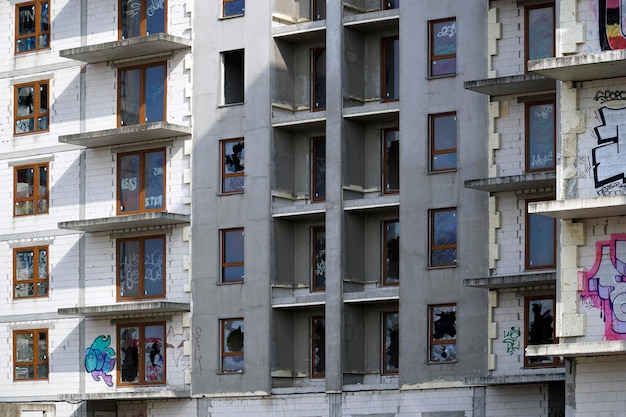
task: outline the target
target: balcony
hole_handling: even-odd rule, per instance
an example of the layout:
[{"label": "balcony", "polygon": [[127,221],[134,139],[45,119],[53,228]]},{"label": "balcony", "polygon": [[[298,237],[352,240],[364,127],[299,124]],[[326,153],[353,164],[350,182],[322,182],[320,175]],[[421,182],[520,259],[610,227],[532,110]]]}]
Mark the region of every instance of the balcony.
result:
[{"label": "balcony", "polygon": [[550,217],[566,220],[572,220],[590,218],[621,216],[626,215],[626,196],[622,195],[616,196],[605,196],[590,198],[584,198],[535,202],[528,205],[528,209],[529,213],[539,214]]},{"label": "balcony", "polygon": [[149,227],[157,227],[183,225],[190,225],[190,215],[162,212],[152,212],[126,215],[62,222],[58,223],[58,228],[61,229],[78,231],[90,233],[103,232],[109,232],[117,230],[130,229]]},{"label": "balcony", "polygon": [[556,175],[555,171],[540,172],[517,175],[500,177],[465,180],[464,184],[465,188],[468,188],[492,193],[543,188],[555,187],[556,183]]},{"label": "balcony", "polygon": [[168,313],[172,314],[190,312],[190,303],[182,303],[162,301],[145,301],[141,302],[127,302],[110,305],[94,306],[59,308],[58,314],[64,316],[72,316],[92,318],[114,318],[129,315],[129,314],[138,315],[151,316],[155,314],[163,315]]},{"label": "balcony", "polygon": [[556,81],[543,75],[535,73],[530,73],[518,75],[470,81],[464,82],[464,88],[476,92],[492,96],[499,96],[547,91],[556,89]]},{"label": "balcony", "polygon": [[493,289],[512,288],[531,286],[556,285],[556,272],[545,272],[543,273],[533,273],[513,275],[503,276],[496,276],[464,279],[463,283],[465,287]]},{"label": "balcony", "polygon": [[617,50],[615,51],[608,51],[586,54],[567,56],[528,61],[528,71],[534,72],[561,81],[579,81],[603,79],[622,77],[626,76],[626,66],[623,61],[626,60],[626,50]]},{"label": "balcony", "polygon": [[127,126],[111,129],[59,136],[59,142],[89,148],[93,148],[109,146],[124,145],[147,141],[155,141],[175,137],[190,136],[192,131],[190,127],[161,122],[157,122]]}]

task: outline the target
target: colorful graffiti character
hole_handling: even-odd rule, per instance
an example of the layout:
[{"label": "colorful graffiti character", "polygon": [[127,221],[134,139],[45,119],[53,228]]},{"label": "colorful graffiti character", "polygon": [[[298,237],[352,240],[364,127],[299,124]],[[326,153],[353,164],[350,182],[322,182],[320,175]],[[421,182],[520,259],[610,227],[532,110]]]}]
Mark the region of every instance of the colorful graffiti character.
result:
[{"label": "colorful graffiti character", "polygon": [[591,306],[601,310],[601,316],[605,323],[605,340],[626,340],[626,263],[618,258],[619,254],[626,255],[626,234],[612,234],[610,240],[596,242],[596,258],[594,266],[582,276],[585,287],[581,294],[581,305]]},{"label": "colorful graffiti character", "polygon": [[626,108],[616,108],[602,107],[597,110],[597,114],[601,124],[594,128],[594,133],[596,137],[598,146],[592,149],[593,172],[595,185],[599,195],[607,195],[622,194],[625,174],[626,153],[622,150],[626,145],[626,124],[625,120],[626,116]]},{"label": "colorful graffiti character", "polygon": [[601,50],[613,50],[626,49],[626,36],[625,32],[626,26],[626,0],[600,0],[598,5],[599,9],[599,26]]},{"label": "colorful graffiti character", "polygon": [[91,346],[86,349],[85,362],[86,371],[90,373],[96,382],[102,378],[109,388],[113,386],[112,375],[110,375],[115,366],[116,361],[115,357],[115,351],[109,346],[111,342],[110,336],[103,336],[101,335],[95,339]]}]

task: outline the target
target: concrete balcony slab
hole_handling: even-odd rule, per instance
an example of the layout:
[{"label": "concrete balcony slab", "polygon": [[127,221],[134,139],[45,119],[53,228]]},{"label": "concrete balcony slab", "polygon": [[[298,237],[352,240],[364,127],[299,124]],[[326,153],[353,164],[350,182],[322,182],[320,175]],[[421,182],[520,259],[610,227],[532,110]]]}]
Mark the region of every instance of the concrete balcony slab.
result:
[{"label": "concrete balcony slab", "polygon": [[529,73],[525,74],[470,81],[464,82],[464,88],[476,92],[492,96],[499,96],[555,90],[556,88],[556,80],[547,77],[537,73]]},{"label": "concrete balcony slab", "polygon": [[504,192],[530,189],[556,187],[556,172],[554,171],[541,172],[490,178],[486,178],[466,180],[464,183],[465,188],[473,189],[490,192]]},{"label": "concrete balcony slab", "polygon": [[478,278],[468,278],[463,280],[463,282],[465,287],[483,288],[489,289],[512,288],[529,286],[544,285],[552,285],[556,284],[556,272],[545,272],[543,273],[534,273],[502,276],[498,276]]},{"label": "concrete balcony slab", "polygon": [[560,356],[567,357],[590,356],[601,356],[622,354],[626,353],[626,341],[621,340],[617,341],[605,341],[591,342],[569,343],[565,343],[538,345],[531,345],[526,348],[526,356]]},{"label": "concrete balcony slab", "polygon": [[614,78],[626,76],[626,50],[617,50],[613,51],[606,51],[588,54],[584,54],[533,60],[528,61],[528,71],[538,73],[556,80],[565,81],[582,81]]},{"label": "concrete balcony slab", "polygon": [[528,208],[529,213],[534,213],[559,219],[570,220],[589,218],[608,217],[626,215],[626,196],[622,195],[616,196],[602,196],[591,198],[586,198],[544,201],[529,203]]},{"label": "concrete balcony slab", "polygon": [[190,312],[190,303],[181,303],[161,301],[144,301],[140,302],[121,302],[113,305],[91,306],[80,307],[58,308],[58,315],[69,316],[111,318],[132,314],[134,315],[139,314],[150,315],[158,313],[175,313]]},{"label": "concrete balcony slab", "polygon": [[145,213],[124,215],[101,218],[79,220],[62,222],[58,223],[58,228],[62,229],[79,231],[91,233],[100,232],[106,232],[118,230],[150,227],[182,225],[189,225],[191,219],[189,215],[164,212],[153,212],[149,213]]},{"label": "concrete balcony slab", "polygon": [[154,386],[149,387],[118,388],[114,390],[95,393],[60,394],[58,399],[62,401],[73,402],[99,400],[143,400],[166,399],[170,399],[191,398],[191,390],[183,387],[179,388],[164,386]]},{"label": "concrete balcony slab", "polygon": [[560,372],[556,370],[549,373],[532,373],[524,374],[506,375],[486,377],[468,377],[463,379],[464,385],[485,385],[489,386],[504,385],[513,385],[522,384],[541,383],[563,381],[565,380],[565,368]]},{"label": "concrete balcony slab", "polygon": [[152,123],[140,124],[111,129],[59,136],[58,142],[90,148],[130,144],[147,141],[153,141],[176,137],[186,136],[190,136],[192,131],[190,127],[172,124],[165,122],[154,122]]}]

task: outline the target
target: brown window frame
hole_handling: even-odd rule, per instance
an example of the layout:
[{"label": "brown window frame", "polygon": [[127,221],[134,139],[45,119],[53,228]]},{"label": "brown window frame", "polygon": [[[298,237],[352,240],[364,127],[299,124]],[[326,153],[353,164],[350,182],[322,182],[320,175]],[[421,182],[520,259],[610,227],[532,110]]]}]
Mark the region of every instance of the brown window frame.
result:
[{"label": "brown window frame", "polygon": [[[50,351],[49,350],[49,344],[48,329],[13,330],[13,382],[27,381],[48,380],[50,371],[49,360]],[[36,335],[38,340],[33,340],[33,353],[32,351],[33,361],[18,361],[18,357],[17,335],[22,334],[29,334],[29,333],[33,335],[33,339]],[[17,378],[17,367],[32,366],[33,368],[33,378]],[[43,356],[43,358],[40,358],[38,341],[40,340],[42,334],[45,334],[46,351]],[[39,367],[41,367],[46,366],[46,374],[44,378],[39,378]]]},{"label": "brown window frame", "polygon": [[[446,267],[456,267],[458,264],[458,209],[455,207],[448,207],[450,208],[432,209],[429,210],[429,267],[433,268]],[[437,245],[434,243],[435,231],[435,214],[447,211],[451,211],[455,212],[455,220],[456,224],[455,228],[456,236],[454,244],[449,244]],[[454,249],[456,256],[454,263],[438,264],[434,264],[432,261],[432,252],[435,250],[444,250],[446,249]]]},{"label": "brown window frame", "polygon": [[[14,115],[13,132],[14,136],[19,136],[30,135],[49,131],[50,119],[50,83],[48,79],[34,82],[15,85],[14,90]],[[23,116],[18,115],[18,108],[19,98],[18,94],[20,89],[32,87],[34,92],[33,103],[33,113]],[[18,132],[17,126],[20,121],[33,119],[33,130],[28,131]],[[41,94],[37,94],[38,91],[39,93],[44,85],[46,89],[46,111],[41,112]],[[47,121],[44,128],[40,129],[38,121],[43,118],[47,118]]]},{"label": "brown window frame", "polygon": [[[311,291],[315,292],[320,291],[325,291],[326,287],[325,286],[325,225],[320,225],[311,227],[310,231],[311,247]],[[324,285],[320,286],[316,285],[316,275],[318,263],[318,253],[320,250],[324,252],[319,256],[322,257],[323,255],[324,271]],[[320,249],[317,243],[318,243],[317,234],[322,232],[324,235],[324,247]]]},{"label": "brown window frame", "polygon": [[[52,15],[51,10],[51,5],[52,1],[48,0],[34,0],[24,3],[19,3],[15,5],[15,33],[14,52],[16,55],[38,51],[51,49],[51,26],[52,28],[51,19]],[[19,22],[20,16],[19,9],[25,7],[35,5],[35,32],[22,35],[19,34]],[[35,37],[35,48],[18,52],[18,44],[20,40],[30,38]],[[48,30],[41,30],[41,12],[43,3],[47,3],[48,11]],[[40,47],[40,37],[46,35],[47,35],[48,42],[45,47]]]},{"label": "brown window frame", "polygon": [[322,111],[326,111],[326,91],[325,87],[326,83],[326,66],[324,65],[324,101],[323,106],[317,104],[318,98],[316,93],[317,72],[317,64],[318,54],[324,54],[324,63],[326,62],[326,48],[322,47],[315,48],[311,48],[311,108],[313,112]]},{"label": "brown window frame", "polygon": [[[24,247],[14,248],[13,253],[13,299],[45,298],[49,296],[49,256],[49,246],[34,246],[32,247]],[[33,252],[32,273],[32,278],[22,280],[18,278],[18,253],[23,252]],[[17,289],[18,285],[27,285],[32,283],[33,289],[33,295],[19,296]],[[45,267],[44,278],[41,278],[40,268],[41,252],[45,252]],[[39,295],[39,286],[45,283],[45,294]]]},{"label": "brown window frame", "polygon": [[[524,351],[528,346],[537,345],[534,343],[531,345],[529,339],[531,330],[529,329],[530,321],[530,311],[532,302],[538,300],[552,300],[552,344],[558,344],[559,340],[556,336],[556,317],[557,319],[556,310],[556,299],[554,295],[540,295],[536,296],[524,297]],[[563,363],[558,356],[535,357],[531,357],[524,355],[524,368],[534,368],[555,367],[562,366]],[[547,361],[543,363],[530,363],[533,358],[537,359],[546,358],[551,358],[551,361]]]},{"label": "brown window frame", "polygon": [[[429,159],[429,166],[430,172],[434,173],[455,171],[457,170],[458,160],[452,168],[434,169],[433,159],[438,155],[447,155],[454,154],[456,160],[458,153],[458,139],[457,112],[453,111],[443,113],[429,114],[429,148],[430,152]],[[445,117],[454,117],[455,123],[455,142],[453,147],[437,150],[436,147],[436,119]]]},{"label": "brown window frame", "polygon": [[[243,283],[245,278],[245,231],[243,227],[238,228],[220,229],[220,242],[221,254],[220,258],[221,270],[221,278],[220,282],[223,284]],[[228,233],[238,233],[239,231],[242,235],[242,238],[244,242],[242,249],[242,261],[230,262],[226,262],[226,258],[227,252],[225,235]],[[241,279],[231,280],[225,280],[225,269],[230,267],[243,267],[243,273]]]},{"label": "brown window frame", "polygon": [[[399,334],[399,311],[394,311],[382,312],[381,316],[382,326],[381,333],[382,331],[381,344],[381,370],[383,375],[393,375],[399,373],[399,365],[394,369],[388,369],[387,352],[387,348],[386,344],[387,340],[387,334],[388,330],[387,325],[387,317],[391,315],[396,315],[398,323],[398,336]],[[399,339],[397,340],[398,345],[397,347],[399,350]],[[398,353],[398,363],[399,361],[399,351]]]},{"label": "brown window frame", "polygon": [[[162,122],[167,122],[167,93],[168,63],[165,61],[160,61],[139,65],[119,68],[117,72],[117,126],[120,127],[142,125],[147,123]],[[146,68],[155,68],[163,66],[164,74],[162,87],[163,105],[163,115],[162,120],[146,121],[146,85],[147,81],[146,72]],[[124,88],[122,81],[122,73],[139,69],[139,106],[138,123],[124,124],[122,118],[122,92]]]},{"label": "brown window frame", "polygon": [[[165,298],[166,294],[166,267],[167,263],[166,256],[166,235],[155,235],[153,236],[144,236],[129,238],[117,239],[116,244],[116,296],[118,302],[133,301],[145,299],[156,299]],[[122,296],[121,272],[126,269],[122,267],[122,262],[120,254],[122,244],[128,242],[137,241],[139,250],[137,272],[138,270],[137,283],[139,287],[138,292],[138,296],[134,297],[127,296],[127,297]],[[145,245],[146,240],[155,240],[159,238],[162,242],[161,279],[162,290],[160,294],[154,295],[145,295],[145,283],[146,277],[145,264],[146,262]]]},{"label": "brown window frame", "polygon": [[324,170],[326,169],[326,136],[319,136],[317,137],[312,137],[311,140],[311,202],[316,203],[325,201],[326,191],[326,180],[325,175],[326,171],[324,171],[324,190],[324,195],[320,197],[318,188],[316,182],[318,174],[318,168],[317,163],[319,150],[318,149],[320,143],[323,143],[324,148],[322,154],[324,161]]},{"label": "brown window frame", "polygon": [[[458,333],[457,329],[458,317],[458,307],[456,303],[449,303],[445,304],[428,305],[428,328],[429,334],[428,341],[428,363],[432,364],[447,363],[453,363],[457,361],[457,349]],[[455,334],[454,338],[446,339],[435,339],[434,335],[435,329],[435,323],[433,313],[436,308],[447,308],[450,307],[454,307],[455,317],[454,325],[455,329]],[[440,345],[454,345],[455,347],[453,356],[449,359],[441,360],[434,359],[432,351],[433,346],[438,346]]]},{"label": "brown window frame", "polygon": [[[442,19],[432,20],[428,22],[429,38],[429,68],[428,70],[429,78],[433,78],[452,77],[457,75],[458,71],[457,53],[458,49],[457,41],[455,38],[455,53],[436,55],[434,50],[435,46],[434,38],[437,36],[434,32],[434,25],[447,22],[454,22],[456,27],[456,17],[451,17]],[[446,59],[455,59],[454,72],[439,74],[433,74],[433,66],[434,62]]]},{"label": "brown window frame", "polygon": [[[117,372],[117,386],[158,386],[167,384],[167,343],[166,322],[160,321],[158,322],[142,322],[120,323],[116,325],[117,351],[118,355]],[[123,363],[121,341],[120,328],[130,328],[135,327],[139,329],[139,343],[142,348],[138,349],[138,359],[137,364],[138,370],[137,374],[138,382],[130,382],[122,381]],[[163,364],[163,381],[149,382],[145,381],[146,377],[145,370],[147,360],[146,355],[148,342],[146,340],[145,328],[152,326],[161,326],[163,337],[161,349],[158,353],[161,356]]]},{"label": "brown window frame", "polygon": [[547,219],[552,221],[552,238],[553,242],[552,249],[553,261],[549,264],[535,266],[531,264],[530,253],[530,226],[531,216],[542,216],[539,214],[529,213],[528,208],[529,203],[543,201],[548,201],[551,199],[529,199],[525,201],[525,233],[524,244],[525,248],[524,265],[525,270],[547,270],[556,268],[556,247],[557,249],[556,219],[544,216]]},{"label": "brown window frame", "polygon": [[[122,215],[153,212],[162,212],[166,210],[167,204],[167,153],[166,148],[156,148],[152,149],[148,149],[121,153],[117,154],[117,161],[116,194],[116,215]],[[121,191],[121,180],[123,179],[121,175],[121,157],[139,154],[139,175],[137,187],[140,188],[138,199],[138,209],[126,211],[122,210]],[[162,170],[163,182],[162,207],[149,208],[145,209],[145,199],[146,185],[145,172],[146,166],[145,155],[151,153],[157,152],[162,152],[163,156],[163,163]]]},{"label": "brown window frame", "polygon": [[231,18],[240,17],[245,15],[245,0],[243,5],[242,10],[240,13],[232,14],[226,14],[226,3],[229,3],[234,2],[239,0],[222,0],[222,18],[226,19]]},{"label": "brown window frame", "polygon": [[153,6],[151,0],[134,0],[142,4],[141,5],[138,12],[142,14],[140,21],[140,34],[137,36],[132,36],[125,38],[123,35],[123,24],[122,26],[123,19],[122,12],[123,14],[122,0],[118,0],[118,7],[119,11],[118,16],[118,40],[129,39],[135,37],[141,37],[151,35],[157,33],[167,33],[168,13],[168,0],[162,0],[164,13],[163,32],[147,33],[147,14],[150,7],[148,5]]},{"label": "brown window frame", "polygon": [[[221,186],[221,194],[232,194],[243,193],[245,189],[245,184],[244,180],[245,174],[245,155],[244,158],[243,170],[231,173],[227,172],[226,156],[227,158],[226,148],[229,143],[234,143],[241,144],[243,150],[245,147],[245,141],[243,137],[238,138],[220,140],[221,156],[221,173],[222,177]],[[231,190],[227,190],[226,182],[234,178],[241,178],[241,188]],[[235,162],[240,164],[241,159]]]},{"label": "brown window frame", "polygon": [[[310,366],[311,364],[310,374],[312,379],[323,378],[325,377],[325,316],[311,316],[310,319],[310,345],[311,349],[310,356]],[[324,372],[317,372],[316,367],[316,362],[317,332],[316,334],[317,327],[316,325],[320,320],[324,329],[324,336],[321,338],[323,354],[321,356],[321,360],[323,360],[323,366]]]},{"label": "brown window frame", "polygon": [[[49,212],[50,198],[50,186],[49,163],[41,163],[39,164],[35,164],[19,166],[14,167],[14,178],[13,182],[14,194],[14,208],[13,213],[14,217],[29,216],[33,215],[46,214]],[[17,188],[18,170],[31,169],[33,170],[33,193],[32,197],[18,197]],[[19,203],[29,202],[31,201],[33,205],[33,213],[17,214],[16,211]],[[44,196],[39,195],[40,183],[40,169],[45,167],[46,175],[46,192]],[[40,212],[40,208],[39,204],[43,204],[43,208]]]},{"label": "brown window frame", "polygon": [[[397,35],[395,36],[382,38],[381,41],[381,83],[380,87],[381,91],[381,100],[384,102],[394,102],[399,101],[400,97],[400,92],[399,90],[396,92],[397,96],[387,98],[387,85],[386,81],[387,77],[387,59],[386,61],[387,53],[388,43],[398,41],[398,62],[394,62],[394,68],[397,64],[398,77],[399,75],[399,68],[400,64],[399,59],[399,46],[399,36]],[[397,83],[399,87],[399,78]]]},{"label": "brown window frame", "polygon": [[[382,164],[381,162],[382,170],[383,194],[399,194],[400,172],[400,141],[399,128],[397,127],[390,128],[382,129],[381,132]],[[387,144],[387,135],[395,131],[397,135],[397,140],[393,141],[398,143],[397,150],[397,159],[395,162],[396,167],[394,169],[397,178],[398,188],[391,188],[391,182],[389,173],[391,169],[389,150]]]},{"label": "brown window frame", "polygon": [[[556,168],[556,99],[550,99],[548,100],[542,100],[529,102],[525,103],[525,136],[524,140],[525,162],[525,170],[527,173],[536,172],[554,171]],[[530,113],[531,107],[536,106],[541,106],[543,105],[552,105],[552,114],[546,116],[552,118],[552,162],[551,166],[544,168],[539,168],[531,169],[531,138]]]},{"label": "brown window frame", "polygon": [[[220,373],[243,373],[245,370],[245,321],[243,317],[239,317],[237,318],[225,318],[219,320],[220,332]],[[234,322],[239,321],[243,322],[244,329],[242,332],[242,350],[236,351],[226,351],[225,346],[225,322]],[[225,358],[229,357],[243,357],[243,369],[239,370],[231,370],[225,369],[224,362]]]},{"label": "brown window frame", "polygon": [[399,219],[388,220],[382,221],[382,255],[381,259],[382,267],[382,275],[381,280],[383,286],[397,286],[400,284],[399,279],[400,279],[398,270],[398,277],[397,281],[389,280],[387,274],[388,274],[387,267],[387,260],[389,256],[388,237],[388,228],[390,224],[397,224],[398,230],[398,269],[399,267],[399,262],[400,252],[399,247],[400,231],[400,223]]},{"label": "brown window frame", "polygon": [[552,8],[552,23],[553,35],[552,52],[549,57],[555,57],[556,49],[556,21],[555,4],[552,2],[546,2],[546,3],[528,6],[524,7],[524,71],[527,72],[527,64],[529,60],[529,36],[530,31],[529,22],[529,14],[531,10],[541,9],[546,8]]}]

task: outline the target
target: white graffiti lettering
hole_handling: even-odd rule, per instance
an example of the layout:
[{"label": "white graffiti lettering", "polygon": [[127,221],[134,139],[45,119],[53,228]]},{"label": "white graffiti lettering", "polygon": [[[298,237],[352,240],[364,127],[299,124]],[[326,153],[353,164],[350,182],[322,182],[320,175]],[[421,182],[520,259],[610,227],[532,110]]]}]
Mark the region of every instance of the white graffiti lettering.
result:
[{"label": "white graffiti lettering", "polygon": [[127,3],[126,8],[126,15],[130,17],[134,17],[140,13],[141,5],[140,1],[134,1],[132,0]]},{"label": "white graffiti lettering", "polygon": [[161,207],[163,206],[162,199],[163,201],[163,197],[162,195],[160,196],[146,197],[145,200],[145,204],[144,204],[146,208],[153,207]]},{"label": "white graffiti lettering", "polygon": [[161,167],[156,167],[158,168],[153,168],[153,176],[158,176],[163,174],[163,168]]},{"label": "white graffiti lettering", "polygon": [[436,36],[440,38],[445,36],[451,38],[455,36],[456,34],[456,22],[455,22],[448,26],[443,26],[440,31]]},{"label": "white graffiti lettering", "polygon": [[150,4],[147,9],[147,15],[149,16],[153,16],[156,10],[160,9],[164,9],[165,0],[150,0]]},{"label": "white graffiti lettering", "polygon": [[595,185],[597,190],[611,183],[616,182],[624,185],[624,180],[626,165],[626,108],[615,109],[613,108],[602,107],[597,111],[601,124],[594,129],[597,140],[598,146],[592,150],[592,160]]},{"label": "white graffiti lettering", "polygon": [[121,188],[122,190],[126,190],[135,191],[137,188],[137,178],[123,178],[121,181]]}]

